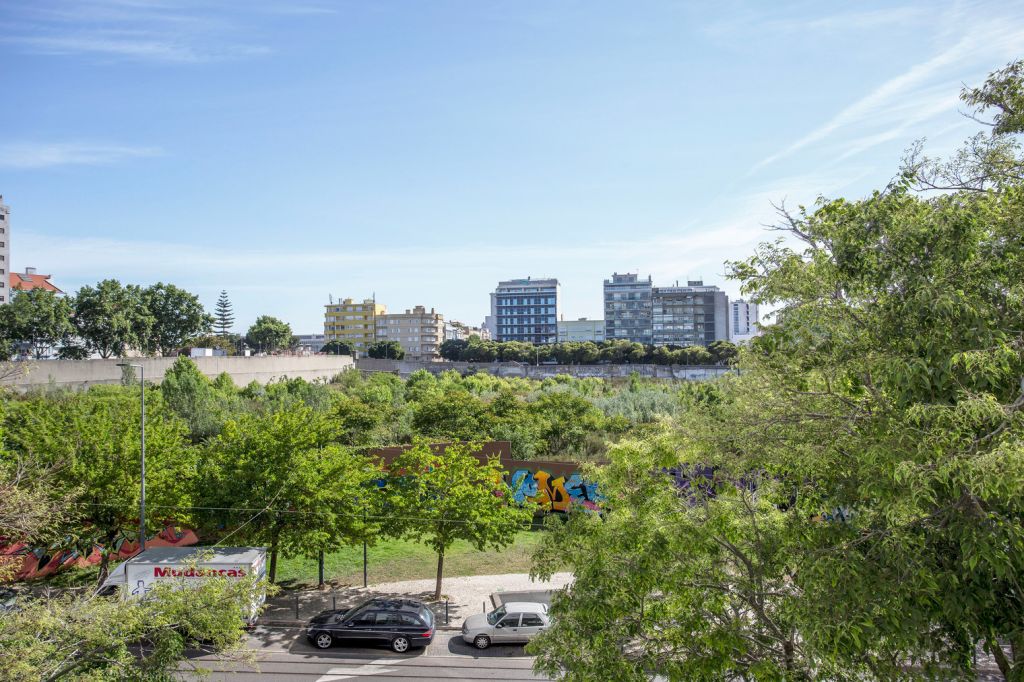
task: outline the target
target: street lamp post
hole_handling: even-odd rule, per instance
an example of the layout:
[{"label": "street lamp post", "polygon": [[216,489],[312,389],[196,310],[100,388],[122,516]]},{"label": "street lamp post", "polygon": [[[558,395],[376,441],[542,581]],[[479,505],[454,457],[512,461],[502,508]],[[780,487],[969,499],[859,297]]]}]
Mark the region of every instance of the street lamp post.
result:
[{"label": "street lamp post", "polygon": [[140,446],[140,462],[141,468],[139,529],[140,535],[139,541],[140,543],[139,553],[145,550],[145,495],[146,490],[145,481],[145,398],[144,367],[142,364],[118,363],[118,367],[127,367],[138,368],[140,373],[140,393],[141,415]]}]

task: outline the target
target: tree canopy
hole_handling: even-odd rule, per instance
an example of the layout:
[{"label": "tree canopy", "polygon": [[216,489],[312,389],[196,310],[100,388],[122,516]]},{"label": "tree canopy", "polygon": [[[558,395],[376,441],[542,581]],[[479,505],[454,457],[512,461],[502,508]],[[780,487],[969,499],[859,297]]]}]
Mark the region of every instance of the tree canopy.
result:
[{"label": "tree canopy", "polygon": [[260,351],[271,352],[289,347],[292,339],[292,331],[290,325],[272,316],[263,315],[258,317],[253,325],[248,329],[245,339],[250,346]]},{"label": "tree canopy", "polygon": [[[568,563],[577,579],[551,606],[556,625],[533,645],[541,668],[574,679],[648,679],[653,673],[680,680],[973,678],[976,650],[989,652],[1008,681],[1024,675],[1024,605],[1019,587],[1024,565],[1024,281],[1020,275],[1024,254],[1024,190],[1008,171],[1005,155],[992,165],[991,149],[1013,149],[1014,115],[1021,98],[1019,66],[995,73],[981,89],[964,92],[965,101],[998,107],[994,139],[948,162],[911,165],[890,185],[861,200],[821,199],[812,207],[780,212],[781,240],[761,245],[753,257],[729,266],[746,296],[776,308],[777,322],[740,354],[741,374],[718,381],[715,400],[699,399],[659,436],[613,448],[611,465],[597,475],[607,505],[603,519],[571,516],[536,566],[542,575]],[[939,177],[979,180],[937,194],[914,192]]]}]

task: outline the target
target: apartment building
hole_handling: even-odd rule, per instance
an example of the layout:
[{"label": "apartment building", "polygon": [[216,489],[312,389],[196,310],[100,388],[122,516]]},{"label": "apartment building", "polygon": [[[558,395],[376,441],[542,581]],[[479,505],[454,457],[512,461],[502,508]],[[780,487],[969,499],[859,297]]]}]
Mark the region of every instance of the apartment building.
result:
[{"label": "apartment building", "polygon": [[491,314],[488,322],[494,338],[499,342],[518,341],[536,344],[549,344],[557,341],[557,324],[560,308],[560,284],[556,278],[502,280],[491,295]]},{"label": "apartment building", "polygon": [[574,342],[592,342],[599,343],[605,341],[605,320],[590,320],[586,318],[580,318],[576,320],[560,320],[557,324],[557,339],[559,343]]},{"label": "apartment building", "polygon": [[335,340],[346,341],[362,356],[376,339],[376,318],[386,313],[386,306],[375,302],[373,299],[364,299],[361,303],[349,298],[326,305],[324,331],[324,335],[327,341]]},{"label": "apartment building", "polygon": [[0,304],[4,304],[10,301],[10,279],[8,275],[10,264],[10,210],[9,206],[4,203],[3,196],[0,194]]},{"label": "apartment building", "polygon": [[652,287],[652,308],[653,344],[678,346],[707,345],[717,340],[729,340],[729,306],[727,295],[716,286],[705,286],[701,280],[690,280],[686,286]]},{"label": "apartment building", "polygon": [[445,322],[445,340],[467,340],[472,336],[477,336],[482,340],[491,340],[491,335],[490,329],[485,325],[480,327],[474,327],[458,321],[453,320]]},{"label": "apartment building", "polygon": [[731,313],[730,340],[737,341],[743,341],[752,338],[760,333],[758,304],[740,298],[731,302]]},{"label": "apartment building", "polygon": [[9,295],[13,295],[17,291],[30,291],[36,289],[41,289],[55,293],[60,297],[66,296],[64,292],[51,282],[52,275],[46,274],[38,274],[35,267],[27,267],[23,273],[13,272],[9,273],[9,286],[8,291]]},{"label": "apartment building", "polygon": [[652,280],[650,276],[645,279],[640,278],[637,273],[613,273],[612,278],[604,280],[605,337],[609,340],[625,340],[647,344],[653,343],[652,307]]},{"label": "apartment building", "polygon": [[376,340],[381,341],[397,341],[405,351],[407,359],[431,361],[439,358],[440,345],[445,339],[445,322],[443,316],[437,313],[433,307],[428,312],[424,306],[416,306],[402,313],[383,314],[376,317]]}]

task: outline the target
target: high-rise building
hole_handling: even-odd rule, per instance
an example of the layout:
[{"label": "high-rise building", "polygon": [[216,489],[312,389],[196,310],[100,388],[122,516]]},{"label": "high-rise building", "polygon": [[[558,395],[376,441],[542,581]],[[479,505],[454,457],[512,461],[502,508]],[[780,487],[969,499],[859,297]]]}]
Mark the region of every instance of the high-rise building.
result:
[{"label": "high-rise building", "polygon": [[731,313],[730,340],[737,341],[746,340],[760,333],[758,304],[741,299],[730,302]]},{"label": "high-rise building", "polygon": [[652,287],[653,345],[672,345],[676,346],[707,345],[717,340],[729,340],[729,306],[727,295],[716,286],[705,286],[701,280],[688,281],[687,286]]},{"label": "high-rise building", "polygon": [[2,194],[0,196],[0,304],[6,304],[10,299],[10,280],[9,276],[10,262],[10,207],[4,203]]},{"label": "high-rise building", "polygon": [[373,299],[366,299],[359,303],[349,298],[326,305],[324,333],[327,341],[335,340],[346,341],[362,356],[376,339],[376,318],[386,312],[386,306],[375,302]]},{"label": "high-rise building", "polygon": [[576,320],[561,320],[557,322],[558,343],[575,342],[592,342],[599,343],[605,341],[605,320],[590,320],[586,318],[580,318]]},{"label": "high-rise building", "polygon": [[610,280],[604,280],[605,338],[609,340],[625,340],[647,344],[651,344],[653,331],[652,322],[652,281],[650,276],[646,279],[640,279],[636,273],[614,274]]},{"label": "high-rise building", "polygon": [[534,279],[529,277],[525,279],[518,279],[499,282],[497,289],[491,295],[491,318],[490,325],[496,341],[519,341],[537,344],[549,344],[557,341],[557,323],[560,307],[560,283],[554,278]]},{"label": "high-rise building", "polygon": [[408,359],[430,361],[439,358],[440,345],[445,339],[445,322],[443,317],[432,308],[428,311],[422,306],[416,306],[411,310],[407,310],[403,313],[380,314],[376,319],[376,340],[381,341],[397,341],[402,347]]}]

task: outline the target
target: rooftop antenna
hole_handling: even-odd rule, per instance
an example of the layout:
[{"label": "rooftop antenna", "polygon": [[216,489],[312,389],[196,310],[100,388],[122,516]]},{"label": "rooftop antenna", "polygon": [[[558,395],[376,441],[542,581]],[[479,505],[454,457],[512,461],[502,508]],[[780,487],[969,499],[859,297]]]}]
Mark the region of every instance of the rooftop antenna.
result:
[{"label": "rooftop antenna", "polygon": [[333,295],[329,293],[329,304],[333,305]]}]

